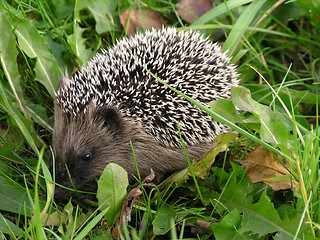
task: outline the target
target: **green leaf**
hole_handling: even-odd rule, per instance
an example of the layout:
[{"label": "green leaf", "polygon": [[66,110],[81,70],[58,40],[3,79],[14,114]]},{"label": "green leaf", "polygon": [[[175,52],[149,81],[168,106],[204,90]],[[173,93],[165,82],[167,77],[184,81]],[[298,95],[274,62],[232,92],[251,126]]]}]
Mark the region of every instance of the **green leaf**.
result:
[{"label": "green leaf", "polygon": [[18,23],[17,28],[15,32],[18,38],[19,44],[22,50],[31,58],[38,58],[35,67],[35,79],[44,85],[52,97],[54,97],[54,90],[57,85],[59,77],[62,73],[59,68],[56,60],[51,53],[45,40],[30,22],[22,18]]},{"label": "green leaf", "polygon": [[98,223],[106,213],[109,209],[110,208],[107,208],[102,211],[89,222],[74,239],[75,240],[80,240],[85,239],[85,238],[89,233]]},{"label": "green leaf", "polygon": [[297,2],[307,11],[311,11],[317,18],[318,23],[320,19],[320,2],[316,0],[299,0]]},{"label": "green leaf", "polygon": [[289,136],[287,128],[283,124],[277,117],[277,116],[270,108],[255,101],[251,98],[249,90],[245,88],[241,87],[232,88],[231,93],[232,97],[232,101],[236,107],[242,110],[251,112],[258,118],[261,124],[260,131],[260,135],[262,140],[281,146],[286,146],[289,140]]},{"label": "green leaf", "polygon": [[204,14],[193,23],[192,26],[200,25],[204,24],[213,19],[221,15],[226,13],[234,8],[244,5],[253,1],[254,0],[231,0],[229,1],[225,1],[217,6],[211,9],[211,10]]},{"label": "green leaf", "polygon": [[240,239],[239,234],[237,234],[237,230],[241,222],[241,217],[240,213],[236,208],[229,213],[216,225],[211,225],[211,228],[214,235],[217,240],[226,239]]},{"label": "green leaf", "polygon": [[[306,222],[303,218],[303,214],[301,213],[295,213],[293,217],[291,218],[284,219],[279,225],[288,232],[295,234],[298,229],[299,229],[300,221],[302,222],[300,230],[297,239],[313,240],[315,238],[314,237],[310,231],[310,229],[309,224],[306,224]],[[293,239],[292,236],[283,231],[280,231],[275,235],[274,240],[289,240]]]},{"label": "green leaf", "polygon": [[281,232],[283,236],[290,237],[292,240],[294,236],[285,229],[280,226],[281,220],[279,216],[277,211],[275,210],[274,206],[266,194],[266,191],[264,191],[261,196],[258,202],[254,204],[246,206],[243,210],[243,217],[239,231],[239,233],[251,232],[259,235],[259,237],[263,236],[269,233],[277,232]]},{"label": "green leaf", "polygon": [[[213,169],[215,182],[214,185],[218,182],[222,182],[219,186],[222,192],[220,193],[208,189],[204,192],[204,196],[207,202],[212,204],[214,198],[217,200],[214,207],[223,211],[227,208],[232,210],[219,224],[210,226],[217,239],[256,239],[260,236],[264,236],[270,233],[276,233],[277,239],[292,239],[299,226],[301,220],[302,226],[297,239],[312,239],[309,227],[302,218],[302,213],[291,214],[296,210],[291,205],[289,209],[282,208],[281,210],[283,219],[280,218],[279,213],[269,198],[266,193],[267,189],[261,184],[261,188],[257,188],[258,185],[251,182],[245,174],[245,170],[235,164],[231,164],[233,171],[227,174],[223,169],[217,168]],[[260,189],[265,189],[259,198],[258,202],[254,202],[254,197]],[[242,217],[241,224],[238,224],[238,211]],[[234,231],[230,230],[233,226]],[[253,234],[258,237],[252,237]],[[225,180],[221,180],[222,176]],[[252,236],[247,238],[244,236]],[[223,177],[221,173],[224,173]],[[223,228],[223,232],[220,228]]]},{"label": "green leaf", "polygon": [[85,43],[86,40],[82,36],[83,33],[86,29],[80,27],[78,23],[77,22],[74,26],[74,32],[73,34],[68,36],[67,39],[73,52],[76,56],[77,59],[80,66],[84,64],[89,58],[92,54],[92,52],[88,49],[86,48]]},{"label": "green leaf", "polygon": [[223,46],[223,50],[225,51],[229,50],[228,55],[231,56],[233,55],[236,49],[242,40],[242,38],[247,29],[252,22],[254,18],[264,4],[267,0],[258,0],[254,1],[248,6],[246,8],[233,26],[231,31],[228,36]]},{"label": "green leaf", "polygon": [[127,194],[128,180],[127,172],[120,166],[111,162],[104,170],[98,182],[97,198],[99,205],[103,209],[110,207],[109,211],[105,215],[105,217],[109,226],[112,226],[119,214],[124,200]]},{"label": "green leaf", "polygon": [[[237,111],[232,101],[224,99],[221,99],[217,100],[210,102],[210,109],[221,116],[225,118],[231,122],[240,122],[241,120]],[[217,119],[213,119],[216,120],[217,122]]]},{"label": "green leaf", "polygon": [[73,13],[75,2],[75,0],[53,0],[52,2],[55,4],[56,8],[56,12],[59,19],[61,19],[65,18],[69,16]]},{"label": "green leaf", "polygon": [[23,96],[22,90],[20,84],[20,80],[17,63],[17,58],[18,52],[16,48],[16,40],[14,35],[13,30],[7,18],[7,15],[2,11],[0,11],[0,32],[7,33],[3,34],[0,40],[0,56],[1,64],[9,84],[17,102],[18,102],[20,108],[22,112],[26,115],[25,102]]},{"label": "green leaf", "polygon": [[22,214],[22,215],[26,214],[27,216],[31,216],[32,214],[32,209],[28,199],[27,193],[26,189],[15,183],[14,181],[4,177],[0,175],[0,209],[5,211]]},{"label": "green leaf", "polygon": [[177,214],[175,210],[170,206],[166,205],[163,205],[159,210],[156,215],[152,223],[153,227],[153,230],[154,234],[159,235],[163,235],[165,234],[173,227],[172,224],[177,216]]},{"label": "green leaf", "polygon": [[1,233],[10,234],[8,235],[14,234],[16,236],[21,236],[22,234],[22,230],[16,225],[10,221],[6,218],[0,213],[0,231]]},{"label": "green leaf", "polygon": [[[291,19],[297,19],[303,17],[305,14],[305,12],[300,5],[295,2],[289,2],[286,2],[286,4],[282,4],[275,9],[271,14],[277,19],[282,22]],[[304,0],[303,0],[304,2],[306,1]]]},{"label": "green leaf", "polygon": [[73,52],[75,55],[80,66],[84,64],[89,58],[92,54],[91,50],[86,48],[85,43],[86,39],[82,37],[83,32],[87,29],[81,28],[79,24],[81,22],[80,15],[80,11],[85,8],[90,4],[90,0],[76,0],[74,10],[73,30],[74,32],[73,34],[68,36],[67,39]]},{"label": "green leaf", "polygon": [[0,107],[9,114],[13,121],[17,126],[24,136],[28,143],[32,148],[37,155],[39,152],[37,148],[37,144],[41,141],[36,134],[31,121],[30,120],[25,118],[18,109],[15,109],[11,106],[13,105],[11,101],[8,98],[5,92],[5,90],[0,81]]},{"label": "green leaf", "polygon": [[243,209],[243,216],[241,224],[241,228],[239,229],[239,233],[251,232],[259,235],[259,237],[263,236],[269,233],[278,232],[277,235],[282,237],[280,239],[294,239],[294,234],[297,226],[296,221],[289,220],[289,222],[294,224],[295,228],[282,227],[288,224],[282,222],[280,218],[278,213],[270,200],[267,196],[265,190],[261,196],[258,202],[251,205],[247,205],[245,209]]},{"label": "green leaf", "polygon": [[102,34],[104,32],[108,32],[114,29],[114,27],[113,16],[117,6],[118,6],[118,0],[96,0],[98,1],[93,1],[88,7],[94,17],[96,22],[96,26],[95,27],[98,34]]}]

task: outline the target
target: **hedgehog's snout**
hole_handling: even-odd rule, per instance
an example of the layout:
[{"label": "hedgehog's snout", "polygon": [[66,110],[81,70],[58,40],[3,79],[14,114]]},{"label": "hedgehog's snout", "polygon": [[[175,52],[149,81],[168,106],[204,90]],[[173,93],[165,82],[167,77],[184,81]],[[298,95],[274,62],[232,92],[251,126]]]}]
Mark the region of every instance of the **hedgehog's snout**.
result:
[{"label": "hedgehog's snout", "polygon": [[65,202],[66,201],[71,197],[75,197],[78,199],[95,200],[95,195],[97,188],[97,183],[96,179],[84,179],[80,177],[80,179],[78,174],[72,174],[72,171],[67,170],[63,171],[59,170],[60,171],[55,171],[55,186],[54,197],[57,201],[61,202]]}]

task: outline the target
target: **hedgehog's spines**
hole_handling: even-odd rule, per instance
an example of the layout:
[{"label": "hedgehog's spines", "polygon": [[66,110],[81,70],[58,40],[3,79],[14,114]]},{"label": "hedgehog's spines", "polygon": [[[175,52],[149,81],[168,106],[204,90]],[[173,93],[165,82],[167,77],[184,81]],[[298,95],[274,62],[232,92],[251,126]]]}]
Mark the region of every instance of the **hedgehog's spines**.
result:
[{"label": "hedgehog's spines", "polygon": [[238,84],[237,75],[234,65],[229,64],[230,60],[218,44],[209,42],[208,37],[204,38],[200,33],[192,31],[178,32],[173,28],[164,28],[159,31],[154,29],[146,32],[145,34],[139,33],[132,37],[119,40],[115,46],[98,54],[70,79],[65,75],[62,84],[56,94],[57,103],[67,116],[76,116],[85,111],[91,102],[96,101],[96,106],[117,105],[124,116],[142,125],[146,132],[154,136],[161,143],[166,146],[181,146],[177,128],[179,122],[184,143],[191,145],[211,141],[218,134],[227,129],[222,123],[211,123],[212,119],[206,114],[177,94],[161,84],[148,73],[145,68],[151,71],[165,82],[200,102],[207,104],[212,100],[223,98],[230,99],[230,88]]}]

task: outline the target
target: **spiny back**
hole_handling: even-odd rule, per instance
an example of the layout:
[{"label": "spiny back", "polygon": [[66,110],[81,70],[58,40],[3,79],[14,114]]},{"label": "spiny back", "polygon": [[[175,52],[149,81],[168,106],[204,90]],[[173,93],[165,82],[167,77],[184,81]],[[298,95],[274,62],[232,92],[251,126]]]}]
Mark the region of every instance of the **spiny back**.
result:
[{"label": "spiny back", "polygon": [[56,93],[57,102],[68,118],[77,117],[81,112],[85,112],[88,104],[94,102],[98,108],[105,106],[115,106],[128,118],[135,120],[147,133],[151,135],[164,146],[176,147],[181,146],[178,130],[179,123],[183,140],[186,145],[192,145],[202,142],[208,142],[221,133],[226,131],[227,127],[220,123],[216,123],[205,113],[179,95],[169,89],[154,78],[148,73],[147,69],[171,86],[198,101],[205,104],[217,99],[230,99],[230,88],[238,84],[238,76],[234,65],[229,64],[229,60],[218,45],[212,43],[196,31],[178,32],[173,28],[165,28],[160,31],[152,30],[142,34],[138,33],[133,37],[118,41],[114,47],[95,55],[91,61],[70,79],[65,76],[67,82]]}]

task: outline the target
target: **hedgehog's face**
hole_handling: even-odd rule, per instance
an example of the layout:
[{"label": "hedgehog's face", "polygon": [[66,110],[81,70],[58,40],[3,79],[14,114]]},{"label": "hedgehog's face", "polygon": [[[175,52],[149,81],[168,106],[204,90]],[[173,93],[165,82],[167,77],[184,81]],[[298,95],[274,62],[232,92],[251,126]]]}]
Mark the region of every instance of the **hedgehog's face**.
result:
[{"label": "hedgehog's face", "polygon": [[[116,109],[110,108],[102,108],[98,109],[93,105],[88,107],[87,111],[76,117],[67,118],[64,112],[56,104],[55,113],[55,124],[53,138],[53,147],[55,159],[54,165],[55,165],[56,182],[70,188],[74,185],[77,190],[90,191],[94,191],[96,187],[96,182],[106,165],[110,162],[117,162],[117,159],[126,159],[119,146],[123,145],[121,133],[121,119]],[[73,193],[62,188],[57,187],[56,194],[59,197]]]}]

